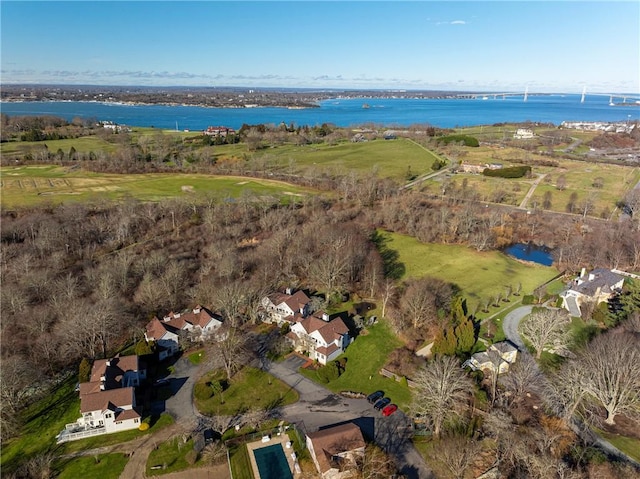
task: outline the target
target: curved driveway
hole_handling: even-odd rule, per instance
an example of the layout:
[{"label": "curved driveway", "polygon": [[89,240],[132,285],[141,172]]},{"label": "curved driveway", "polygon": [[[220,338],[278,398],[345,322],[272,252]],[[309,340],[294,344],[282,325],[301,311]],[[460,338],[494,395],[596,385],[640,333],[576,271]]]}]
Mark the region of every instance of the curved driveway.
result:
[{"label": "curved driveway", "polygon": [[394,457],[403,475],[411,479],[428,479],[434,476],[410,440],[412,433],[409,419],[400,411],[389,417],[384,417],[369,404],[366,399],[351,399],[335,394],[301,375],[297,370],[303,361],[294,355],[282,362],[275,363],[264,360],[262,365],[264,369],[299,392],[299,402],[283,407],[279,411],[281,417],[289,422],[303,423],[307,432],[314,432],[325,426],[352,421],[360,427],[365,435],[374,440],[377,444]]},{"label": "curved driveway", "polygon": [[531,313],[533,307],[531,304],[526,306],[521,306],[510,312],[506,315],[503,321],[503,330],[506,338],[517,346],[520,351],[526,351],[525,346],[518,332],[518,328],[520,323],[523,318]]}]

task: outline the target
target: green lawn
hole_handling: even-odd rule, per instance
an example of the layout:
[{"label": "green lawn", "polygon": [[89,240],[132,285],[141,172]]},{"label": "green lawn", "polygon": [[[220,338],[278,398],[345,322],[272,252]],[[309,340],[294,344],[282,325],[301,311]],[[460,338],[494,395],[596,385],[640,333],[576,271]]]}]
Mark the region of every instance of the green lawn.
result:
[{"label": "green lawn", "polygon": [[[411,400],[411,394],[409,388],[398,382],[380,375],[379,371],[384,365],[390,352],[403,345],[401,341],[396,337],[384,320],[368,328],[368,334],[358,336],[341,357],[347,357],[346,370],[339,378],[326,384],[319,383],[337,393],[344,391],[350,391],[361,392],[367,395],[377,390],[383,390],[388,397],[401,408],[406,408]],[[307,370],[301,370],[304,375],[317,382],[319,382],[315,371]]]},{"label": "green lawn", "polygon": [[58,461],[55,467],[59,471],[58,479],[76,479],[80,478],[103,479],[117,479],[120,475],[128,461],[128,457],[120,453],[107,454],[94,456],[75,457],[71,459]]},{"label": "green lawn", "polygon": [[[186,443],[182,443],[180,437],[174,437],[169,440],[158,445],[156,449],[152,450],[148,458],[146,468],[146,475],[149,476],[161,475],[186,469],[192,467],[186,459],[186,455],[193,450],[194,441],[190,438]],[[152,469],[150,468],[157,465],[162,466],[162,469]]]},{"label": "green lawn", "polygon": [[248,450],[246,444],[241,444],[241,445],[230,448],[230,466],[232,473],[232,477],[235,479],[254,479]]},{"label": "green lawn", "polygon": [[203,360],[205,356],[205,354],[204,350],[199,350],[188,355],[188,359],[192,364],[196,365],[200,364]]},{"label": "green lawn", "polygon": [[67,169],[61,166],[40,166],[0,167],[0,190],[2,202],[5,207],[35,204],[46,201],[57,203],[68,201],[84,201],[96,198],[118,199],[125,197],[132,197],[148,201],[155,201],[169,197],[178,197],[198,199],[204,195],[208,195],[220,198],[245,198],[250,200],[255,197],[262,198],[284,199],[309,194],[310,190],[279,181],[239,177],[192,174],[106,174]]},{"label": "green lawn", "polygon": [[[205,401],[195,399],[197,408],[201,413],[209,415],[232,415],[256,408],[269,409],[294,403],[299,399],[298,393],[287,385],[266,372],[256,368],[246,367],[235,375],[231,380],[228,388],[222,394],[222,399],[218,393]],[[204,376],[198,382],[205,382],[210,381],[214,378],[218,378],[219,372],[215,371]]]},{"label": "green lawn", "polygon": [[20,462],[32,456],[56,449],[56,442],[55,437],[67,424],[76,421],[80,416],[80,403],[78,395],[74,390],[76,382],[75,377],[71,377],[48,394],[41,400],[28,407],[22,414],[24,424],[18,436],[2,442],[1,462],[3,471],[9,472],[14,470]]},{"label": "green lawn", "polygon": [[[498,251],[478,252],[465,246],[422,243],[412,237],[394,233],[382,233],[390,239],[386,247],[399,253],[399,261],[404,264],[405,270],[404,278],[432,276],[454,284],[461,288],[463,296],[467,299],[470,312],[480,302],[499,293],[504,294],[506,288],[510,286],[515,289],[519,282],[522,286],[522,294],[530,293],[538,286],[558,274],[556,268],[520,262]],[[492,308],[489,314],[495,312],[497,308]],[[479,312],[478,317],[487,316]]]},{"label": "green lawn", "polygon": [[431,172],[431,167],[437,156],[419,145],[404,138],[399,138],[392,141],[379,139],[360,143],[342,142],[335,145],[323,144],[318,144],[299,146],[289,144],[266,149],[251,153],[255,158],[260,158],[269,165],[288,169],[294,172],[303,172],[315,169],[343,174],[347,171],[354,171],[358,173],[370,173],[375,171],[379,176],[393,178],[401,181],[405,181],[409,168],[413,174],[418,175]]},{"label": "green lawn", "polygon": [[632,458],[636,461],[640,462],[640,440],[635,438],[627,437],[609,433],[599,429],[595,429],[597,433],[612,444],[617,448]]}]

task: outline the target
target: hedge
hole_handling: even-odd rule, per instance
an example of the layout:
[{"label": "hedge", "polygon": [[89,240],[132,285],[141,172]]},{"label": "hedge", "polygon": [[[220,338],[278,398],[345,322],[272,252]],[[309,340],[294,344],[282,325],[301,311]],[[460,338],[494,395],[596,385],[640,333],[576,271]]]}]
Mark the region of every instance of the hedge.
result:
[{"label": "hedge", "polygon": [[438,138],[437,141],[446,145],[453,142],[458,143],[462,143],[468,147],[479,147],[479,141],[474,137],[466,135],[458,134],[456,135],[449,135]]},{"label": "hedge", "polygon": [[531,166],[514,166],[498,169],[490,169],[488,168],[484,169],[482,175],[492,177],[511,178],[520,178],[525,176],[531,173]]}]

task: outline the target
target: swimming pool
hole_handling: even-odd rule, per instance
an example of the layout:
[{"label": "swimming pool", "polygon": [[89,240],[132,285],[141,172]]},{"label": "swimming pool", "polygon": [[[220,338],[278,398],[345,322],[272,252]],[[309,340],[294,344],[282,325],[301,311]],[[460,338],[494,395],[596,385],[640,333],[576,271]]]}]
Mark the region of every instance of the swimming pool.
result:
[{"label": "swimming pool", "polygon": [[292,474],[283,449],[282,444],[276,444],[253,450],[253,452],[259,471],[260,479],[292,479]]}]

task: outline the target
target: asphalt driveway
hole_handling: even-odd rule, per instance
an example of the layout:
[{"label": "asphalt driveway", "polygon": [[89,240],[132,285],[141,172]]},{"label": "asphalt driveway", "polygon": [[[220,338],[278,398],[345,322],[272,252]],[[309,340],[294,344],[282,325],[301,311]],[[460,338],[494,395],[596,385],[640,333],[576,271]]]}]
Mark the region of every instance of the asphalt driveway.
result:
[{"label": "asphalt driveway", "polygon": [[303,423],[307,432],[314,432],[324,427],[344,423],[349,421],[357,424],[368,438],[373,440],[381,447],[394,456],[404,475],[411,479],[427,479],[434,476],[420,455],[413,446],[410,440],[411,434],[410,421],[400,410],[386,418],[364,399],[355,399],[343,397],[328,390],[298,373],[298,368],[307,360],[294,355],[281,362],[276,363],[265,360],[262,365],[267,371],[293,388],[299,393],[300,398],[298,402],[281,408],[278,412],[283,419],[289,422]]}]

